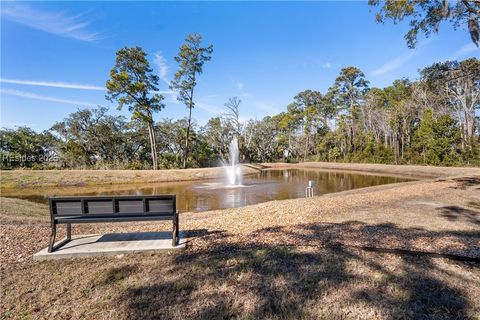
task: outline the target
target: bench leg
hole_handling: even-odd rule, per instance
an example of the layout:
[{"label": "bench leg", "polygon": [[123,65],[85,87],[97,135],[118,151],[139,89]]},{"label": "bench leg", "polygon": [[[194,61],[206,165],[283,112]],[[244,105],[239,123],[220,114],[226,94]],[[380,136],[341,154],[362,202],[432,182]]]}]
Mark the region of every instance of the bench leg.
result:
[{"label": "bench leg", "polygon": [[54,246],[56,234],[56,224],[54,223],[52,223],[52,228],[49,243],[48,252],[50,253],[54,250]]},{"label": "bench leg", "polygon": [[72,239],[71,234],[71,224],[67,224],[67,239],[70,241]]},{"label": "bench leg", "polygon": [[56,223],[52,224],[52,229],[48,250],[49,253],[53,252],[63,246],[67,243],[71,241],[71,224],[67,224],[66,229],[67,232],[66,239],[56,245],[55,246],[56,230]]},{"label": "bench leg", "polygon": [[176,233],[177,243],[179,239],[179,216],[177,212],[176,217]]},{"label": "bench leg", "polygon": [[172,246],[176,246],[177,245],[178,237],[178,215],[175,215],[173,219],[173,224],[172,241]]}]

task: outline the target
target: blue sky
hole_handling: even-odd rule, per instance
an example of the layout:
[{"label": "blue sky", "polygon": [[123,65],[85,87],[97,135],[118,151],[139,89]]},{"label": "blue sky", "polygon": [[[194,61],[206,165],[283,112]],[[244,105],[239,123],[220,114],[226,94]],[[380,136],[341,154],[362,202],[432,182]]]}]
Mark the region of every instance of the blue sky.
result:
[{"label": "blue sky", "polygon": [[407,49],[403,36],[408,29],[408,24],[377,24],[374,20],[374,11],[364,2],[77,2],[7,2],[1,1],[1,126],[11,128],[25,124],[37,131],[48,129],[56,121],[61,120],[77,109],[99,105],[109,106],[111,114],[129,115],[127,110],[117,111],[115,106],[106,101],[104,87],[115,58],[115,53],[120,47],[137,45],[144,48],[155,71],[161,77],[160,90],[165,91],[166,107],[154,118],[181,118],[187,115],[187,108],[176,101],[167,87],[176,69],[174,57],[187,34],[197,32],[203,34],[204,44],[214,44],[213,59],[205,65],[196,90],[196,107],[192,115],[202,125],[210,118],[225,111],[224,104],[228,97],[237,96],[242,100],[241,111],[242,118],[261,118],[284,110],[295,94],[306,89],[326,91],[343,67],[352,65],[360,68],[373,86],[385,86],[402,77],[417,78],[418,69],[437,61],[480,57],[480,50],[474,46],[464,26],[455,32],[449,24],[441,24],[440,33],[428,39],[420,38],[417,50]]}]

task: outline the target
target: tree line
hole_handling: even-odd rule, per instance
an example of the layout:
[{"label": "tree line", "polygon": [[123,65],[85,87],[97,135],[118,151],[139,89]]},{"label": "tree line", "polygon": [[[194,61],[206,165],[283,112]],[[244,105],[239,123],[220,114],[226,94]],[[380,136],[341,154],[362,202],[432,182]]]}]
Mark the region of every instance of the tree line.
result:
[{"label": "tree line", "polygon": [[[294,96],[284,112],[258,120],[240,121],[242,101],[234,96],[225,103],[225,113],[212,118],[202,127],[192,117],[191,110],[194,106],[193,94],[196,81],[193,76],[201,74],[201,65],[210,58],[179,58],[181,66],[172,85],[189,112],[186,118],[153,121],[153,113],[164,109],[163,97],[157,93],[155,78],[141,47],[119,49],[116,62],[107,85],[109,98],[118,101],[120,107],[127,106],[132,113],[131,119],[121,116],[110,115],[107,108],[80,109],[40,134],[27,127],[1,130],[2,168],[28,167],[33,168],[101,168],[134,169],[201,167],[218,165],[221,159],[227,159],[230,141],[237,136],[242,162],[291,161],[315,161],[442,165],[480,165],[479,115],[480,101],[480,61],[474,58],[436,63],[419,71],[419,80],[401,79],[384,88],[371,87],[363,72],[355,67],[344,67],[329,89],[323,93],[317,90],[305,90]],[[185,66],[189,61],[195,61],[195,70]],[[201,55],[212,54],[210,46]]]},{"label": "tree line", "polygon": [[[131,119],[107,114],[108,108],[80,109],[44,132],[38,133],[27,127],[0,130],[1,168],[103,168],[146,169],[211,166],[226,158],[231,138],[237,137],[243,161],[257,162],[274,161],[304,161],[308,160],[405,164],[448,165],[480,165],[479,119],[480,97],[480,63],[476,58],[436,63],[419,71],[419,80],[399,79],[386,88],[371,87],[362,70],[352,66],[343,68],[333,84],[325,93],[314,90],[304,90],[293,97],[285,112],[258,120],[240,121],[241,100],[232,96],[225,105],[225,113],[211,119],[203,126],[199,126],[191,116],[195,104],[194,94],[198,78],[202,74],[204,64],[212,59],[213,45],[201,46],[202,36],[195,33],[187,36],[175,59],[179,66],[169,87],[187,108],[188,116],[181,119],[165,119],[155,122],[152,116],[165,107],[164,98],[158,91],[159,76],[155,75],[142,48],[136,47],[119,49],[107,85],[107,100],[117,103],[119,110],[126,106],[131,113]],[[464,0],[453,2],[427,0],[385,1],[369,0],[369,5],[378,8],[375,18],[379,24],[391,19],[395,24],[407,19],[410,27],[405,36],[408,47],[415,48],[420,33],[427,37],[438,32],[441,22],[448,22],[455,28],[466,27],[473,43],[479,45],[479,27],[480,5],[478,1]]]}]

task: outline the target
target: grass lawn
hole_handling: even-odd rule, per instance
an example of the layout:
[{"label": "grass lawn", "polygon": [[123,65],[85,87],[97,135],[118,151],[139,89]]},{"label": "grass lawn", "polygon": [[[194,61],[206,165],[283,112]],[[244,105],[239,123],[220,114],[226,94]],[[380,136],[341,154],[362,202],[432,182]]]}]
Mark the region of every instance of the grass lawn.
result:
[{"label": "grass lawn", "polygon": [[250,247],[228,245],[203,250],[189,251],[180,254],[132,255],[116,258],[95,258],[72,261],[29,263],[5,272],[2,284],[4,312],[3,317],[59,319],[135,319],[184,318],[207,319],[241,318],[246,319],[285,318],[336,319],[340,318],[385,319],[400,318],[465,319],[479,314],[480,282],[478,265],[457,262],[446,259],[408,256],[368,252],[353,248],[283,247],[272,246]]},{"label": "grass lawn", "polygon": [[[480,315],[480,264],[474,261],[480,259],[480,176],[418,181],[353,190],[309,199],[296,199],[270,202],[242,208],[199,213],[182,213],[180,217],[181,230],[188,232],[189,241],[187,251],[156,254],[137,254],[114,257],[40,262],[32,262],[31,255],[47,244],[49,230],[47,206],[21,200],[1,198],[0,220],[1,254],[1,317],[7,319],[227,319],[478,319]],[[169,228],[170,224],[154,223],[74,226],[74,234],[161,230]]]}]

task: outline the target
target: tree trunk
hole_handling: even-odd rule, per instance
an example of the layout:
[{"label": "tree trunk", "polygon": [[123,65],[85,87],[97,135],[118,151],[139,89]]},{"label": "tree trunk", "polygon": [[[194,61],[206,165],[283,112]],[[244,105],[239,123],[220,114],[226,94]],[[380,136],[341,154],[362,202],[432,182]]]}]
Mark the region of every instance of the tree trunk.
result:
[{"label": "tree trunk", "polygon": [[354,139],[354,135],[353,120],[352,121],[350,128],[350,152],[353,154],[355,151]]},{"label": "tree trunk", "polygon": [[355,151],[355,147],[354,143],[355,137],[355,127],[354,129],[355,123],[354,124],[355,120],[355,108],[353,98],[350,103],[350,144],[350,148],[349,152],[353,154]]},{"label": "tree trunk", "polygon": [[309,136],[307,133],[306,137],[306,141],[304,155],[304,163],[306,160],[307,154],[309,146]]},{"label": "tree trunk", "polygon": [[401,136],[401,158],[404,159],[404,150],[405,138],[403,134]]},{"label": "tree trunk", "polygon": [[471,146],[474,135],[475,129],[475,113],[466,111],[465,113],[465,117],[466,127],[465,125],[466,139],[467,145]]},{"label": "tree trunk", "polygon": [[185,148],[183,162],[183,168],[185,169],[187,166],[187,162],[189,150],[189,137],[191,125],[192,106],[192,101],[190,102],[189,113],[188,124],[186,134]]},{"label": "tree trunk", "polygon": [[154,155],[154,170],[158,170],[158,159],[157,144],[155,132],[155,129],[152,122],[151,132],[152,130],[152,139],[154,147],[154,151],[153,149]]},{"label": "tree trunk", "polygon": [[288,154],[287,158],[288,160],[291,156],[291,149],[292,151],[291,142],[291,130],[289,130],[288,133]]},{"label": "tree trunk", "polygon": [[[192,110],[194,105],[193,104],[193,99],[194,89],[193,85],[190,89],[189,103],[188,108],[189,106],[189,114],[187,130],[186,135],[185,148],[183,162],[183,169],[186,169],[187,165],[187,161],[189,152],[189,137],[191,125]],[[195,83],[195,81],[196,75],[194,71],[192,75],[193,83]]]},{"label": "tree trunk", "polygon": [[151,122],[148,122],[148,127],[151,150],[151,154],[153,167],[153,170],[157,170],[158,169],[157,152],[155,135],[153,125],[153,121],[149,121]]}]

